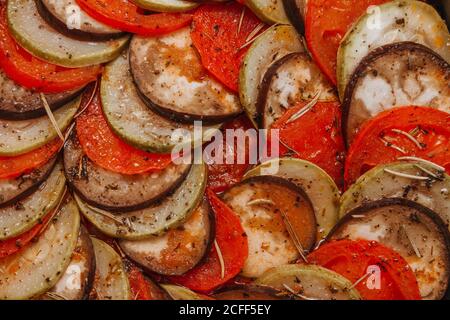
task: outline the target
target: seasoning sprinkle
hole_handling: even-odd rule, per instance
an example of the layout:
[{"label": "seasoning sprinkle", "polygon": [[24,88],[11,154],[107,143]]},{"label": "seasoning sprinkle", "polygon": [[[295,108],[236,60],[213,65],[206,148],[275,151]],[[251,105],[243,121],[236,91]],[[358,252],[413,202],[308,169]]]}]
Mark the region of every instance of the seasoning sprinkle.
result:
[{"label": "seasoning sprinkle", "polygon": [[218,255],[219,261],[221,268],[221,279],[224,279],[225,275],[225,266],[222,253],[220,248],[216,240],[214,240],[214,244],[216,251]]},{"label": "seasoning sprinkle", "polygon": [[311,101],[301,109],[290,117],[286,123],[287,124],[288,124],[298,119],[308,112],[316,105],[319,100],[322,91],[320,90],[316,92],[316,93]]},{"label": "seasoning sprinkle", "polygon": [[401,177],[418,180],[429,180],[429,177],[419,176],[403,173],[389,169],[385,168],[384,171],[391,174]]},{"label": "seasoning sprinkle", "polygon": [[61,131],[52,112],[50,107],[44,94],[42,93],[40,93],[40,97],[43,103],[45,111],[46,111],[48,117],[54,128],[60,139],[64,142],[65,140],[64,136]]},{"label": "seasoning sprinkle", "polygon": [[419,149],[423,149],[423,146],[415,137],[408,133],[404,131],[397,129],[392,129],[391,131],[402,135],[406,137],[414,143]]}]

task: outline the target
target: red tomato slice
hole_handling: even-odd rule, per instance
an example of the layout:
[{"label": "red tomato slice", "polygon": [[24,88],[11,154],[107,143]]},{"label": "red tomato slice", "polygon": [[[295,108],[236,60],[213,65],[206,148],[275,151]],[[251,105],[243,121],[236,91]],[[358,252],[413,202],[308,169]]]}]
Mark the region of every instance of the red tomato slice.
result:
[{"label": "red tomato slice", "polygon": [[[240,65],[249,47],[241,48],[245,44],[249,41],[248,37],[254,38],[259,32],[264,31],[265,26],[255,34],[251,35],[261,22],[250,10],[235,2],[223,4],[215,4],[205,5],[196,10],[193,20],[193,27],[191,33],[192,40],[200,55],[204,67],[220,81],[230,89],[236,92],[238,91],[238,81]],[[244,12],[242,20],[241,17]]]},{"label": "red tomato slice", "polygon": [[23,174],[28,173],[41,166],[48,162],[51,158],[55,156],[62,146],[62,142],[58,137],[49,143],[37,149],[27,153],[18,156],[10,157],[0,157],[0,179],[12,179],[22,175]]},{"label": "red tomato slice", "polygon": [[192,20],[192,14],[188,13],[163,13],[151,14],[140,8],[130,1],[126,0],[76,0],[77,4],[88,14],[99,21],[118,29],[129,32],[149,36],[156,36],[172,32],[190,24]]},{"label": "red tomato slice", "polygon": [[[391,249],[373,241],[360,240],[356,241],[348,240],[337,240],[323,245],[316,250],[309,254],[307,258],[310,263],[317,264],[341,274],[353,283],[360,281],[356,286],[363,299],[368,300],[421,300],[421,296],[419,290],[416,278],[408,263],[397,253]],[[379,286],[377,286],[376,279],[369,279],[372,277],[379,277]],[[372,271],[371,266],[375,269],[375,273],[371,274]]]},{"label": "red tomato slice", "polygon": [[149,287],[145,278],[141,270],[133,264],[130,264],[129,269],[127,272],[128,277],[133,298],[133,300],[154,300],[150,291]]},{"label": "red tomato slice", "polygon": [[343,164],[345,152],[345,148],[341,131],[341,110],[339,102],[319,102],[308,112],[296,120],[288,123],[290,118],[305,107],[305,102],[301,102],[288,110],[285,114],[274,123],[271,128],[279,130],[280,146],[280,156],[290,154],[290,156],[307,160],[317,165],[326,171],[334,180],[338,186],[342,186],[343,182]]},{"label": "red tomato slice", "polygon": [[246,236],[239,219],[232,211],[232,210],[221,201],[212,190],[208,190],[207,195],[215,215],[216,221],[216,240],[222,254],[224,265],[224,277],[221,276],[221,267],[219,257],[214,245],[203,263],[181,276],[175,276],[167,278],[175,283],[182,285],[195,291],[205,292],[209,292],[230,280],[240,272],[248,256],[248,245]]},{"label": "red tomato slice", "polygon": [[358,177],[376,165],[392,162],[403,156],[414,156],[431,161],[446,168],[446,172],[450,173],[450,114],[429,107],[401,107],[386,111],[365,123],[352,144],[349,151],[345,166],[345,182],[347,187],[356,181]]},{"label": "red tomato slice", "polygon": [[356,1],[342,0],[309,0],[307,4],[305,30],[305,35],[309,49],[318,65],[327,77],[336,85],[336,70],[337,52],[341,41],[347,31],[356,20],[361,16],[366,13],[367,8],[371,5],[378,5],[386,2],[389,0],[360,0]]},{"label": "red tomato slice", "polygon": [[102,66],[96,66],[80,68],[65,68],[48,63],[34,57],[19,46],[9,34],[6,17],[6,9],[4,4],[0,9],[0,67],[6,74],[11,79],[23,87],[46,93],[57,93],[79,88],[90,82],[95,81],[102,70]]},{"label": "red tomato slice", "polygon": [[[76,125],[77,133],[81,146],[88,157],[98,165],[106,169],[111,171],[129,175],[145,173],[151,171],[165,169],[171,162],[171,154],[157,154],[149,153],[133,147],[127,144],[118,138],[109,127],[102,110],[99,92],[97,89],[91,102],[83,113],[77,118]],[[88,103],[92,93],[87,91],[83,98],[84,102]]]}]

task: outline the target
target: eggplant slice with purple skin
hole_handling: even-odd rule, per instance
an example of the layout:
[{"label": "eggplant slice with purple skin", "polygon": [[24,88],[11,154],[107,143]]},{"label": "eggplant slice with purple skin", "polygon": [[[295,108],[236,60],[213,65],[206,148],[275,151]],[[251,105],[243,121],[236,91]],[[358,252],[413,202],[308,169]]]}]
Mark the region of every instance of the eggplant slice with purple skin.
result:
[{"label": "eggplant slice with purple skin", "polygon": [[196,120],[211,123],[220,123],[235,117],[243,111],[238,97],[209,75],[202,65],[199,57],[193,46],[190,36],[190,28],[186,27],[171,34],[156,38],[134,36],[130,45],[130,63],[131,71],[139,92],[144,100],[151,109],[167,118],[185,123],[191,123]]},{"label": "eggplant slice with purple skin", "polygon": [[281,291],[271,287],[259,285],[255,285],[236,285],[225,287],[221,289],[212,295],[212,297],[218,300],[282,300],[291,300],[292,298],[288,293]]},{"label": "eggplant slice with purple skin", "polygon": [[329,235],[329,240],[344,239],[349,239],[353,240],[362,239],[379,242],[393,249],[405,258],[416,276],[418,282],[420,293],[423,299],[434,300],[443,298],[448,289],[450,273],[450,237],[448,229],[440,217],[433,211],[415,202],[400,198],[392,198],[367,203],[349,212],[335,227]]},{"label": "eggplant slice with purple skin", "polygon": [[304,22],[306,14],[306,10],[307,0],[283,0],[284,9],[287,16],[292,25],[295,27],[299,34],[305,34],[305,24]]},{"label": "eggplant slice with purple skin", "polygon": [[349,146],[363,123],[383,111],[399,106],[415,105],[432,107],[450,114],[450,65],[442,58],[430,49],[422,45],[410,42],[399,42],[401,43],[390,44],[376,49],[363,59],[354,72],[346,88],[343,105],[343,134]]},{"label": "eggplant slice with purple skin", "polygon": [[66,176],[69,184],[79,197],[87,203],[97,208],[113,212],[128,212],[146,208],[165,196],[169,194],[179,186],[189,172],[190,165],[184,164],[177,165],[171,164],[163,170],[155,172],[137,175],[125,175],[109,171],[98,166],[85,155],[76,135],[75,129],[64,148],[64,163]]}]

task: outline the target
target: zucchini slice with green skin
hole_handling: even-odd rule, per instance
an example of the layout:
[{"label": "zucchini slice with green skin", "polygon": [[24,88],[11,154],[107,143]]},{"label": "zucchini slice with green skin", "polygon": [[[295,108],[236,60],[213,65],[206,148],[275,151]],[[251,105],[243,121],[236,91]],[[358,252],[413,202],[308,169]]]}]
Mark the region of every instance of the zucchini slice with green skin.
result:
[{"label": "zucchini slice with green skin", "polygon": [[145,239],[151,236],[157,236],[180,225],[190,217],[202,200],[206,185],[207,171],[206,165],[196,165],[192,166],[190,171],[184,182],[170,195],[166,197],[160,202],[146,209],[125,213],[116,214],[112,215],[108,212],[90,206],[83,202],[79,197],[75,197],[82,213],[91,223],[108,236],[129,240],[140,240]]},{"label": "zucchini slice with green skin", "polygon": [[[319,241],[325,237],[338,221],[339,199],[340,195],[339,190],[331,177],[327,173],[317,166],[307,161],[293,158],[283,158],[267,161],[247,172],[243,179],[246,179],[254,176],[265,175],[274,175],[285,179],[295,184],[304,190],[313,205],[318,227],[318,231],[317,240]],[[274,168],[276,172],[271,172]]]},{"label": "zucchini slice with green skin", "polygon": [[397,42],[410,41],[422,44],[428,47],[441,56],[448,62],[450,62],[450,51],[449,47],[450,39],[450,35],[445,23],[433,7],[421,1],[400,0],[396,0],[377,6],[375,10],[361,17],[346,34],[341,43],[338,51],[337,62],[337,78],[339,95],[343,100],[346,87],[349,81],[351,76],[362,59],[371,51],[381,46]]},{"label": "zucchini slice with green skin", "polygon": [[221,300],[291,300],[291,296],[290,293],[286,294],[285,292],[267,286],[257,285],[252,284],[250,285],[239,285],[227,286],[214,293],[212,296],[214,299]]},{"label": "zucchini slice with green skin", "polygon": [[[20,155],[34,150],[48,143],[59,136],[48,116],[43,116],[35,119],[17,121],[5,120],[0,120],[0,135],[2,138],[0,144],[0,156],[5,156],[10,157]],[[81,97],[78,98],[68,103],[64,106],[53,112],[54,117],[59,128],[63,132],[68,128],[79,108],[81,100]]]},{"label": "zucchini slice with green skin", "polygon": [[0,299],[5,300],[18,300],[27,299],[39,296],[54,286],[61,277],[71,261],[72,254],[76,246],[80,225],[80,218],[76,204],[70,196],[67,196],[57,214],[37,240],[19,252],[13,255],[0,260]]},{"label": "zucchini slice with green skin", "polygon": [[287,25],[275,25],[264,32],[250,47],[241,66],[239,75],[240,101],[250,119],[256,127],[260,122],[260,115],[257,109],[257,100],[263,78],[266,72],[274,62],[290,53],[297,52],[305,52],[305,48],[302,39],[296,31],[294,27]]},{"label": "zucchini slice with green skin", "polygon": [[117,252],[114,249],[104,242],[96,238],[92,237],[91,238],[95,254],[96,266],[95,278],[90,297],[91,300],[131,300],[132,298],[129,281],[121,258]]},{"label": "zucchini slice with green skin", "polygon": [[255,284],[269,286],[287,293],[294,293],[299,299],[316,300],[360,300],[361,298],[357,290],[353,288],[352,284],[349,280],[330,270],[314,265],[306,265],[292,264],[271,269],[255,281]]},{"label": "zucchini slice with green skin", "polygon": [[246,0],[245,5],[249,7],[260,19],[268,23],[275,23],[288,24],[289,21],[286,15],[282,0]]},{"label": "zucchini slice with green skin", "polygon": [[45,215],[49,213],[58,205],[65,190],[65,179],[62,164],[58,162],[55,166],[49,177],[44,181],[39,189],[29,196],[9,206],[0,209],[0,240],[6,240],[17,236],[33,228]]},{"label": "zucchini slice with green skin", "polygon": [[67,37],[54,29],[42,18],[38,12],[35,0],[10,0],[7,5],[7,16],[9,29],[12,35],[19,44],[33,55],[51,63],[66,67],[82,67],[94,65],[110,61],[117,57],[120,53],[127,45],[130,37],[126,35],[120,38],[105,41],[93,42],[86,42]]},{"label": "zucchini slice with green skin", "polygon": [[134,0],[133,2],[138,6],[145,9],[157,12],[182,12],[190,10],[196,8],[199,4],[194,2],[182,0]]},{"label": "zucchini slice with green skin", "polygon": [[162,284],[163,289],[167,291],[170,296],[173,300],[203,300],[205,299],[193,291],[187,288],[180,286],[168,284]]},{"label": "zucchini slice with green skin", "polygon": [[200,205],[184,223],[178,228],[173,229],[162,235],[138,241],[133,241],[123,240],[119,243],[124,253],[143,268],[143,269],[165,275],[181,275],[194,268],[209,251],[212,242],[214,238],[214,217],[208,202],[205,198]]},{"label": "zucchini slice with green skin", "polygon": [[447,227],[437,214],[431,210],[415,202],[400,198],[390,198],[367,203],[353,210],[342,219],[330,234],[330,239],[335,240],[341,239],[377,241],[398,252],[407,262],[416,276],[422,299],[431,300],[438,300],[444,297],[449,284],[450,274],[450,235]]}]

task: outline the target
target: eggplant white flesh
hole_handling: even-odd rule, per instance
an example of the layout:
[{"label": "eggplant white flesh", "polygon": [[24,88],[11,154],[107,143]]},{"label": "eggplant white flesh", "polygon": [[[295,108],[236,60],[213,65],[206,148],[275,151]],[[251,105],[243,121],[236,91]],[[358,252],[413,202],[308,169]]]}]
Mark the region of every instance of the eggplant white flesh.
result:
[{"label": "eggplant white flesh", "polygon": [[355,240],[362,239],[379,242],[394,250],[404,257],[415,274],[422,299],[435,300],[443,298],[449,285],[450,269],[450,235],[447,228],[437,214],[431,210],[414,202],[400,198],[391,198],[368,203],[351,211],[344,217],[330,234],[330,239],[348,239]]},{"label": "eggplant white flesh", "polygon": [[156,12],[184,12],[195,8],[199,5],[195,1],[177,0],[134,0],[134,3],[138,6],[144,9]]},{"label": "eggplant white flesh", "polygon": [[245,0],[245,5],[251,9],[260,19],[268,23],[278,23],[285,24],[290,23],[288,19],[285,12],[282,0]]},{"label": "eggplant white flesh", "polygon": [[[48,116],[44,116],[34,119],[16,121],[8,120],[0,120],[0,156],[15,156],[32,151],[48,143],[59,136],[55,128]],[[81,98],[79,97],[56,110],[53,114],[60,131],[63,132],[68,128],[80,105]]]},{"label": "eggplant white flesh", "polygon": [[108,236],[129,240],[140,240],[159,235],[182,224],[195,210],[202,200],[206,184],[207,173],[206,166],[202,165],[193,165],[188,175],[183,183],[175,190],[173,194],[169,195],[159,202],[145,209],[134,211],[133,212],[112,214],[88,205],[79,198],[75,196],[81,211],[88,220],[101,231]]},{"label": "eggplant white flesh", "polygon": [[181,225],[177,228],[172,229],[163,235],[149,238],[138,241],[132,241],[124,240],[120,241],[120,245],[126,255],[146,270],[165,275],[182,275],[196,266],[209,251],[210,245],[214,238],[214,220],[207,200],[205,199],[190,217]]},{"label": "eggplant white flesh", "polygon": [[170,193],[177,188],[189,172],[190,165],[186,164],[171,164],[166,168],[160,171],[136,175],[125,175],[107,170],[97,165],[85,155],[76,135],[75,131],[66,144],[64,150],[64,163],[66,176],[69,184],[82,199],[89,204],[98,208],[114,212],[127,212],[145,208]]},{"label": "eggplant white flesh", "polygon": [[261,116],[261,127],[268,128],[290,108],[300,101],[310,101],[319,93],[319,100],[334,101],[338,100],[334,88],[328,81],[307,53],[292,53],[285,56],[272,64],[265,74],[261,83],[258,98],[257,106],[258,112]]},{"label": "eggplant white flesh", "polygon": [[236,285],[224,288],[213,294],[212,298],[219,300],[290,300],[291,298],[290,293],[286,294],[287,293],[268,286],[256,285]]},{"label": "eggplant white flesh", "polygon": [[310,162],[303,160],[291,158],[283,158],[279,159],[274,159],[263,163],[247,172],[243,179],[246,179],[255,176],[268,175],[272,175],[283,178],[295,184],[304,190],[313,205],[317,223],[317,240],[319,241],[325,237],[338,221],[339,200],[340,194],[339,190],[331,177],[322,169]]},{"label": "eggplant white flesh", "polygon": [[343,129],[347,144],[351,144],[364,122],[384,111],[395,107],[412,105],[433,107],[450,114],[450,88],[449,84],[450,74],[450,65],[438,55],[426,47],[412,42],[401,42],[380,47],[374,50],[362,60],[351,77],[346,89],[343,105]]},{"label": "eggplant white flesh", "polygon": [[194,49],[190,35],[190,26],[165,36],[154,38],[134,36],[130,45],[130,66],[133,77],[144,101],[156,112],[168,118],[188,123],[198,120],[213,123],[219,123],[234,117],[243,111],[238,97],[207,73],[201,62],[199,55]]},{"label": "eggplant white flesh", "polygon": [[80,225],[80,218],[77,207],[73,200],[69,195],[61,206],[57,214],[50,222],[43,233],[38,237],[37,241],[31,243],[16,254],[12,255],[0,260],[0,299],[11,300],[19,300],[37,297],[47,291],[55,285],[61,277],[69,264],[74,250],[76,246]]},{"label": "eggplant white flesh", "polygon": [[299,34],[305,34],[305,25],[304,21],[306,16],[306,10],[307,0],[283,0],[283,3],[286,14],[290,22],[296,29]]},{"label": "eggplant white flesh", "polygon": [[257,101],[261,83],[264,76],[271,64],[290,53],[297,52],[304,52],[305,48],[301,38],[292,26],[284,25],[277,25],[267,30],[257,39],[253,43],[250,47],[247,53],[240,69],[239,80],[239,90],[241,103],[250,119],[257,126],[260,121],[260,116],[257,109]]},{"label": "eggplant white flesh", "polygon": [[313,206],[304,191],[293,183],[278,177],[262,176],[256,176],[247,179],[224,193],[223,200],[239,218],[247,237],[249,250],[248,256],[241,272],[242,276],[253,278],[259,277],[270,268],[294,262],[307,254],[316,242],[317,229]]},{"label": "eggplant white flesh", "polygon": [[92,290],[90,296],[90,300],[131,300],[132,296],[129,282],[122,259],[114,249],[104,242],[96,238],[91,238],[95,254],[96,264],[96,268],[95,277]]},{"label": "eggplant white flesh", "polygon": [[0,240],[6,240],[17,236],[29,230],[40,222],[43,217],[51,212],[58,205],[65,190],[65,179],[63,169],[61,163],[57,163],[49,176],[39,187],[37,191],[15,203],[9,206],[0,209]]},{"label": "eggplant white flesh", "polygon": [[205,299],[195,292],[187,288],[180,286],[168,284],[163,284],[162,286],[164,290],[166,290],[173,300],[203,300]]},{"label": "eggplant white flesh", "polygon": [[51,63],[66,67],[82,67],[94,65],[110,61],[117,57],[126,46],[130,40],[128,35],[115,39],[104,41],[92,42],[77,40],[66,36],[60,33],[48,24],[41,16],[38,12],[35,0],[9,0],[7,4],[7,17],[9,29],[11,34],[19,44],[33,55]]},{"label": "eggplant white flesh", "polygon": [[293,264],[274,268],[268,271],[256,280],[254,284],[269,286],[295,296],[299,299],[312,300],[360,300],[361,298],[358,291],[354,287],[350,281],[342,276],[330,270],[314,265],[305,265]]},{"label": "eggplant white flesh", "polygon": [[368,13],[361,17],[349,30],[343,39],[338,50],[337,63],[337,76],[339,96],[343,99],[346,87],[349,81],[351,76],[363,58],[373,50],[384,45],[400,42],[409,41],[422,44],[439,54],[446,61],[450,63],[450,35],[445,23],[433,7],[421,1],[401,0],[387,2],[376,7]]}]

